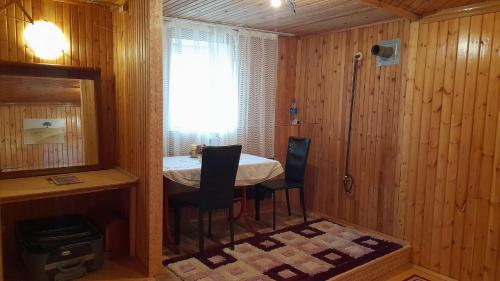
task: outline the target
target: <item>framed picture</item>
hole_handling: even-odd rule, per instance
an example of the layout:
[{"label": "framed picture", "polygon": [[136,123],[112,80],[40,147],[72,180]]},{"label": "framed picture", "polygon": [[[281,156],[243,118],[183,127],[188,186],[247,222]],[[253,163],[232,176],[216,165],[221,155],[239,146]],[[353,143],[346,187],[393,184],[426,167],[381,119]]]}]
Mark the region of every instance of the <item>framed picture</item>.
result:
[{"label": "framed picture", "polygon": [[23,119],[23,140],[24,144],[60,144],[65,143],[65,138],[66,124],[65,119]]}]

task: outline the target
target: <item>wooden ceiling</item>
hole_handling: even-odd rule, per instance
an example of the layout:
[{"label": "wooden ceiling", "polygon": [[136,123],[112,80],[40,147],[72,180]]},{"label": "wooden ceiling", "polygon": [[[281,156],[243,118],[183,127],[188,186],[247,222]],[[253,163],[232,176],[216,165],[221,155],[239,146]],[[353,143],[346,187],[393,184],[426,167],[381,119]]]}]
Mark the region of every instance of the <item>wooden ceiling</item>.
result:
[{"label": "wooden ceiling", "polygon": [[382,10],[358,0],[296,0],[297,15],[293,14],[285,2],[280,8],[271,8],[269,0],[164,0],[163,12],[164,16],[194,20],[239,26],[251,28],[275,31],[300,35],[328,30],[355,26],[393,18],[394,16]]},{"label": "wooden ceiling", "polygon": [[293,14],[284,0],[282,6],[278,9],[270,7],[270,0],[163,0],[163,16],[178,18],[230,25],[302,35],[329,30],[346,28],[401,17],[414,20],[423,15],[439,10],[481,2],[477,0],[295,0],[297,8],[297,15]]},{"label": "wooden ceiling", "polygon": [[452,8],[486,1],[484,0],[425,0],[382,0],[380,1],[393,6],[398,7],[402,9],[410,11],[418,15],[425,15],[448,8]]}]

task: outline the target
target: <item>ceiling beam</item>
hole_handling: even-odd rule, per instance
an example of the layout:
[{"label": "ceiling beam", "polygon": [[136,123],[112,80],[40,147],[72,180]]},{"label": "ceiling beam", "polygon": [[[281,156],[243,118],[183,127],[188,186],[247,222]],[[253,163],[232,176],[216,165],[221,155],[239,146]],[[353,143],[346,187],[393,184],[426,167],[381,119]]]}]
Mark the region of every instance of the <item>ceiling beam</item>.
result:
[{"label": "ceiling beam", "polygon": [[494,1],[489,1],[477,3],[465,6],[452,8],[439,11],[431,14],[425,15],[421,19],[423,23],[426,23],[436,21],[440,21],[458,17],[467,17],[482,14],[500,12],[500,0]]},{"label": "ceiling beam", "polygon": [[412,12],[393,5],[385,3],[385,2],[378,0],[361,0],[361,2],[377,8],[388,13],[396,16],[405,18],[411,21],[415,21],[420,19],[421,18],[419,15]]}]

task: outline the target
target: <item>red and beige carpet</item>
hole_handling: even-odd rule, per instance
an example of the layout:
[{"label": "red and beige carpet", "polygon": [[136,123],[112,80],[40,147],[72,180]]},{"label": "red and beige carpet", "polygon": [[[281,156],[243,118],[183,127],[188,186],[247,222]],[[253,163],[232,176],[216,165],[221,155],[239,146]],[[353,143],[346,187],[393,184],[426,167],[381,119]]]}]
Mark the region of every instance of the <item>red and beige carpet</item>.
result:
[{"label": "red and beige carpet", "polygon": [[378,258],[400,249],[402,245],[372,237],[353,229],[323,219],[319,219],[307,223],[289,227],[269,233],[256,235],[236,242],[234,251],[226,246],[218,247],[207,250],[202,254],[190,255],[164,261],[165,266],[182,280],[191,281],[199,280],[208,281],[232,280],[237,281],[268,281],[272,280],[303,281],[326,280]]}]

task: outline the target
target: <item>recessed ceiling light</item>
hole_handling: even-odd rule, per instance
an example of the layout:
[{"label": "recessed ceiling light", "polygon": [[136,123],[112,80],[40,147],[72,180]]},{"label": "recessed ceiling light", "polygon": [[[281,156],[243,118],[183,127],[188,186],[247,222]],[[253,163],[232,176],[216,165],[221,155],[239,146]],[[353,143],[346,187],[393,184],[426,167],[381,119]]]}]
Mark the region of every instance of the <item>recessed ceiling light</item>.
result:
[{"label": "recessed ceiling light", "polygon": [[271,0],[271,6],[275,8],[279,8],[281,5],[281,0]]}]

